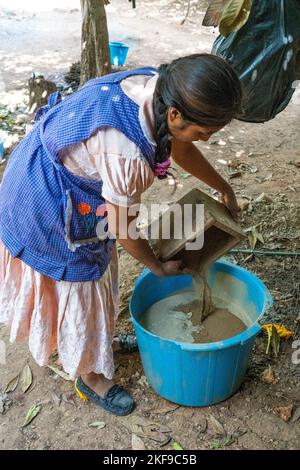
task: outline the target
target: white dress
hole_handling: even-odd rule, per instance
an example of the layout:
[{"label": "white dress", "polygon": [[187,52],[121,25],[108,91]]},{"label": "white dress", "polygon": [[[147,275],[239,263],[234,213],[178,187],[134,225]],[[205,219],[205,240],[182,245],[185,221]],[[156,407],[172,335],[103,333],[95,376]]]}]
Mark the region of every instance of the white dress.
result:
[{"label": "white dress", "polygon": [[[111,262],[103,276],[98,281],[78,282],[55,281],[51,278],[37,272],[17,258],[13,258],[0,241],[0,322],[8,325],[10,329],[10,341],[28,341],[30,351],[36,362],[41,366],[46,365],[52,352],[57,350],[64,369],[72,379],[89,372],[102,373],[110,380],[114,374],[114,367],[112,345],[116,321],[119,311],[118,270],[117,249],[114,245]],[[140,202],[141,194],[153,183],[154,175],[148,164],[141,156],[139,148],[116,129],[108,128],[98,131],[87,140],[63,150],[60,155],[63,163],[73,173],[84,177],[103,181],[102,195],[108,201],[117,205],[130,206]],[[148,140],[154,147],[153,130],[153,114],[152,110],[153,94],[157,77],[135,76],[125,79],[121,84],[124,92],[140,105],[139,121]]]}]

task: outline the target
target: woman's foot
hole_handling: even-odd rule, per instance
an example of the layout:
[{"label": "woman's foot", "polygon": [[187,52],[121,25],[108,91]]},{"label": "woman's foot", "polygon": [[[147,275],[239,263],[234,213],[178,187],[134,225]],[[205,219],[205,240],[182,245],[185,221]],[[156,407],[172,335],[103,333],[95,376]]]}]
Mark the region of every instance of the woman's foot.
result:
[{"label": "woman's foot", "polygon": [[95,392],[103,398],[109,389],[114,385],[114,381],[112,380],[107,379],[103,374],[96,374],[92,372],[91,373],[83,375],[81,377],[84,383]]},{"label": "woman's foot", "polygon": [[121,386],[117,385],[111,380],[106,379],[104,375],[99,375],[92,372],[81,377],[78,377],[75,382],[75,388],[80,396],[90,400],[107,411],[116,415],[127,415],[131,413],[135,407],[135,403],[133,399]]}]

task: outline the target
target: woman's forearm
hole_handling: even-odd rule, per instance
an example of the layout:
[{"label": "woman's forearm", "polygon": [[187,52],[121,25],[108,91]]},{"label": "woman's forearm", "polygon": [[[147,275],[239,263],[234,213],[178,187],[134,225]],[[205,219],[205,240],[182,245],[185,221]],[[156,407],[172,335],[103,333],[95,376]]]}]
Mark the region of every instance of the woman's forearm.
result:
[{"label": "woman's forearm", "polygon": [[229,184],[213,167],[196,147],[193,143],[180,142],[176,141],[172,146],[172,156],[175,162],[185,170],[219,192],[221,193],[229,191],[231,188]]},{"label": "woman's forearm", "polygon": [[129,215],[130,209],[129,207],[123,207],[107,202],[106,205],[107,210],[109,231],[116,238],[126,251],[138,261],[146,266],[155,274],[159,276],[173,276],[185,273],[181,260],[173,260],[165,262],[160,261],[155,255],[151,247],[146,239],[142,238],[142,234],[136,232],[136,219],[137,215]]},{"label": "woman's forearm", "polygon": [[147,240],[140,238],[134,240],[130,238],[126,239],[118,239],[118,241],[126,251],[138,261],[145,265],[149,269],[156,274],[160,274],[161,268],[161,264],[154,254]]},{"label": "woman's forearm", "polygon": [[138,261],[143,264],[156,274],[161,275],[161,262],[157,259],[148,242],[145,238],[141,238],[141,234],[137,234],[136,227],[136,218],[138,214],[137,209],[135,215],[129,215],[130,208],[126,207],[121,207],[112,203],[106,202],[106,206],[108,215],[108,222],[110,233],[114,235],[114,236],[126,251]]}]

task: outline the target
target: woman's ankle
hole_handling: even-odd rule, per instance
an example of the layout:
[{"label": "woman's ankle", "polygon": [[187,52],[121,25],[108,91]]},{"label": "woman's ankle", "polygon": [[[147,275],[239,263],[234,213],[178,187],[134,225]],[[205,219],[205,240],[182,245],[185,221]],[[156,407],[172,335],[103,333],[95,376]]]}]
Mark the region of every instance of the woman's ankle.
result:
[{"label": "woman's ankle", "polygon": [[82,381],[88,384],[95,384],[100,381],[104,380],[105,378],[103,374],[97,374],[93,372],[92,372],[85,374],[81,375]]}]

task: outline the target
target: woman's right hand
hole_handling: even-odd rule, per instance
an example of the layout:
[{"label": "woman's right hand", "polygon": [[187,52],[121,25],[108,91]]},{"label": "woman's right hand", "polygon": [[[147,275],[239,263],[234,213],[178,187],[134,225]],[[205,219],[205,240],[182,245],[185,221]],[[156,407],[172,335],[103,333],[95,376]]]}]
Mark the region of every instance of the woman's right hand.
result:
[{"label": "woman's right hand", "polygon": [[177,261],[172,260],[174,261],[160,262],[159,262],[158,266],[153,269],[151,269],[154,274],[164,277],[165,276],[171,276],[180,275],[185,273],[185,270],[181,260],[175,260]]}]

